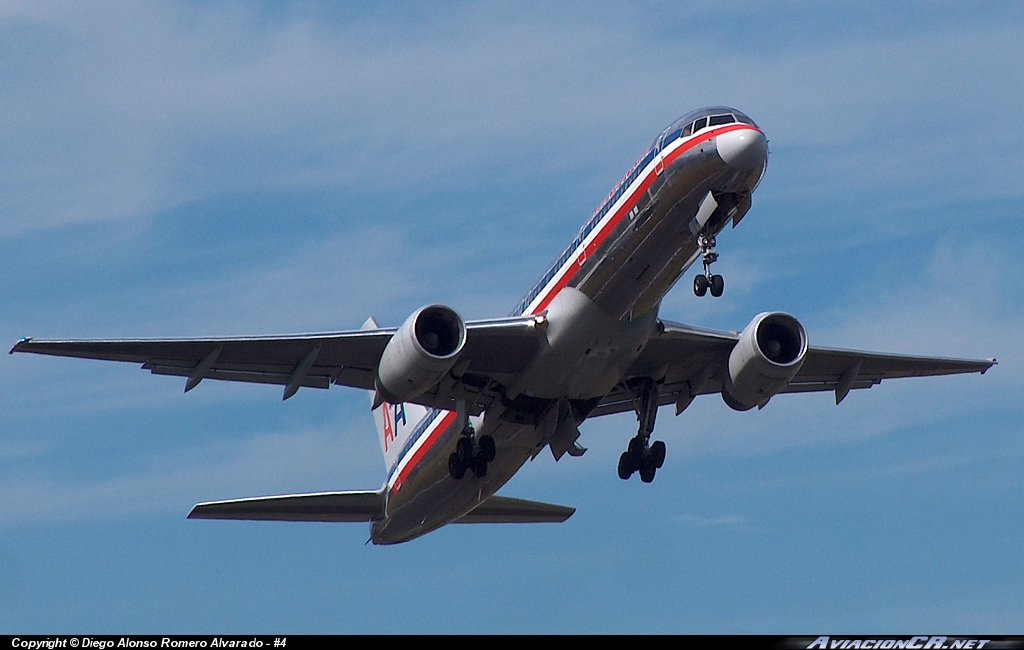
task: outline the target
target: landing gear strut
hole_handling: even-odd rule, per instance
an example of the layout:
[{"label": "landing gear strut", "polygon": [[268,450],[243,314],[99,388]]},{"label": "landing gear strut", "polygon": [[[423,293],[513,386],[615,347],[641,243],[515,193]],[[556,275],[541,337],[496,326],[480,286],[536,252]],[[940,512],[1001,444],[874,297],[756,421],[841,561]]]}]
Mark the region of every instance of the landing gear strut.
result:
[{"label": "landing gear strut", "polygon": [[693,287],[695,295],[702,297],[707,294],[709,287],[712,297],[720,297],[724,290],[724,280],[722,276],[711,274],[710,266],[720,257],[715,249],[716,242],[715,238],[702,232],[698,237],[697,241],[701,251],[704,274],[695,277]]},{"label": "landing gear strut", "polygon": [[651,483],[654,479],[657,469],[662,468],[667,450],[663,441],[650,442],[650,437],[653,431],[658,407],[658,385],[648,377],[638,388],[636,410],[639,423],[639,433],[630,442],[627,451],[620,456],[618,467],[618,474],[621,479],[628,480],[634,472],[639,472],[641,480],[646,483]]},{"label": "landing gear strut", "polygon": [[486,476],[488,464],[496,458],[496,446],[493,437],[485,435],[476,440],[475,431],[468,423],[456,445],[456,451],[450,454],[448,462],[449,473],[453,479],[459,480],[464,478],[467,470],[472,470],[475,476],[479,478]]}]

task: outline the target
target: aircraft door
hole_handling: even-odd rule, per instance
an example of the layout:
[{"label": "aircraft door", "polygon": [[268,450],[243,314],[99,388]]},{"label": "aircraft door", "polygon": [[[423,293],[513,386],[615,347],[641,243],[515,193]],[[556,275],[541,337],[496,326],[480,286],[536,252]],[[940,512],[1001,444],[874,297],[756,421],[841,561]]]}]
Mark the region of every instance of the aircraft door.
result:
[{"label": "aircraft door", "polygon": [[660,176],[664,170],[664,159],[663,150],[665,135],[663,134],[658,138],[657,149],[657,153],[655,158],[656,162],[655,168],[656,176]]}]

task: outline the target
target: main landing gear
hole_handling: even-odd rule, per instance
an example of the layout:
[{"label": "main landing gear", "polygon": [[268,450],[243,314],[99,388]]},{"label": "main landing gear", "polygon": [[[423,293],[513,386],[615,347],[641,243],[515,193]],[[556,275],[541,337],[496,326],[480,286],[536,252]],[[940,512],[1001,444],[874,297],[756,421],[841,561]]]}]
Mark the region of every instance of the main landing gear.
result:
[{"label": "main landing gear", "polygon": [[658,405],[658,388],[656,383],[648,378],[639,386],[636,411],[639,423],[639,432],[629,443],[627,451],[621,454],[618,465],[618,474],[621,479],[628,480],[634,472],[639,472],[641,480],[645,483],[651,483],[654,479],[657,469],[662,468],[667,450],[663,441],[656,441],[651,445],[649,441],[654,428]]},{"label": "main landing gear", "polygon": [[717,260],[719,256],[715,249],[716,241],[714,237],[701,233],[698,237],[697,241],[701,251],[704,270],[704,274],[695,276],[693,287],[695,295],[702,298],[710,290],[712,297],[720,297],[724,290],[724,278],[720,275],[712,275],[710,268],[711,264]]},{"label": "main landing gear", "polygon": [[458,480],[463,479],[468,469],[473,471],[476,477],[481,478],[486,475],[488,464],[494,460],[496,455],[496,446],[493,437],[485,435],[475,441],[475,432],[471,425],[467,424],[462,436],[457,442],[456,451],[450,454],[448,464],[449,472],[452,478]]}]

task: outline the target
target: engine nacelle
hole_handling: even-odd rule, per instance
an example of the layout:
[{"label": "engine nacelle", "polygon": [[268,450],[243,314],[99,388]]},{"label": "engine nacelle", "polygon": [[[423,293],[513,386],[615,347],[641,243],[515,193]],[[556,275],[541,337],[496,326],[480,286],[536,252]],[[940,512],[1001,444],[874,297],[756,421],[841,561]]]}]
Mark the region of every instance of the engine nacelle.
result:
[{"label": "engine nacelle", "polygon": [[405,321],[386,346],[380,360],[375,384],[378,392],[387,402],[400,403],[416,397],[429,388],[454,366],[465,344],[466,336],[465,323],[459,314],[450,308],[442,305],[431,305],[420,308]]},{"label": "engine nacelle", "polygon": [[786,387],[802,366],[807,350],[807,335],[801,323],[792,316],[781,312],[766,312],[755,317],[742,332],[730,355],[728,363],[728,375],[722,391],[722,397],[726,404],[735,410],[744,411],[764,404],[774,395]]}]

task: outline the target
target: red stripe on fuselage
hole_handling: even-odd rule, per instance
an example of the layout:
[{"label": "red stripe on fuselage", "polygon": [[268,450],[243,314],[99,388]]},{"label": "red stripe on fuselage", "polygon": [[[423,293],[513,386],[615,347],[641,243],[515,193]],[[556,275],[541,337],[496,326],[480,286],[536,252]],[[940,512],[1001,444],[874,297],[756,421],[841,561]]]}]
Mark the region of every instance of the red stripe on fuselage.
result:
[{"label": "red stripe on fuselage", "polygon": [[[560,270],[561,275],[546,293],[542,292],[541,302],[529,313],[537,314],[543,311],[560,291],[577,275],[564,270],[572,265],[579,267],[599,248],[627,213],[634,206],[641,195],[646,192],[659,174],[658,169],[668,166],[680,156],[700,143],[731,131],[745,129],[758,130],[752,126],[740,123],[728,125],[714,129],[678,146],[660,162],[652,162],[653,167],[615,213],[588,244],[583,244],[583,251],[570,258]],[[447,411],[440,423],[428,436],[427,440],[414,451],[412,456],[400,472],[391,488],[392,493],[397,491],[410,473],[457,417],[454,411]]]},{"label": "red stripe on fuselage", "polygon": [[[657,170],[668,166],[680,156],[700,143],[731,131],[747,129],[758,131],[748,124],[740,123],[728,125],[714,129],[680,145],[660,162],[652,162],[653,167],[627,199],[601,229],[589,244],[584,244],[583,252],[570,259],[566,264],[581,267],[588,257],[594,253],[637,202],[642,194],[647,191],[659,174]],[[542,298],[530,314],[535,315],[545,310],[557,294],[575,277],[576,273],[564,271],[561,276]]]},{"label": "red stripe on fuselage", "polygon": [[457,413],[453,411],[446,411],[446,415],[441,420],[434,430],[429,434],[427,439],[414,451],[412,456],[398,475],[391,489],[392,492],[396,492],[412,470],[429,450],[441,435],[452,423],[455,419]]}]

